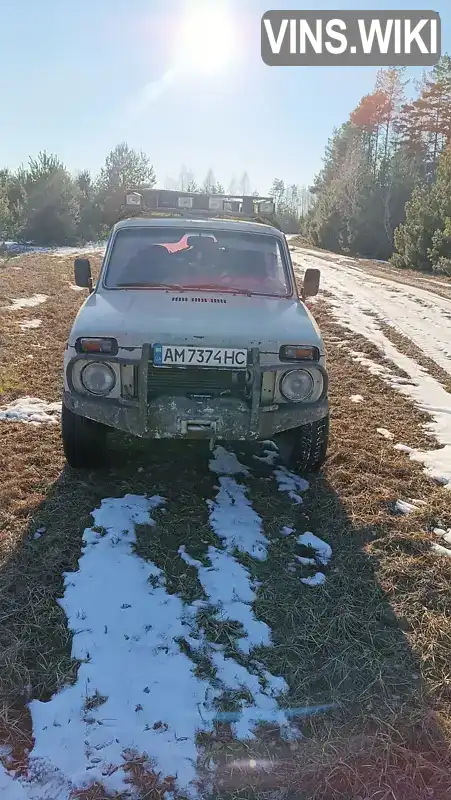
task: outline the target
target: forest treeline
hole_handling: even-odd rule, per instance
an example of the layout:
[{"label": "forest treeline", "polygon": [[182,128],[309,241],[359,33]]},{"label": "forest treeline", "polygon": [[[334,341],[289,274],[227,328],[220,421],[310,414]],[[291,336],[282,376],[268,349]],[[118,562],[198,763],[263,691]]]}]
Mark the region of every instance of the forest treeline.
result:
[{"label": "forest treeline", "polygon": [[[93,177],[87,169],[72,175],[57,156],[43,151],[29,160],[28,165],[13,171],[7,168],[0,169],[0,241],[26,242],[41,246],[72,245],[104,239],[118,218],[126,190],[131,187],[154,187],[158,182],[150,159],[145,153],[136,151],[123,142],[117,145],[108,155],[98,175]],[[281,179],[274,179],[273,190],[277,201],[279,220],[285,231],[295,233],[299,230],[300,218],[307,214],[311,198],[309,190],[294,184],[286,185]],[[210,169],[203,181],[198,184],[192,172],[182,167],[178,181],[165,180],[165,187],[195,192],[224,193],[224,188]],[[259,194],[257,190],[251,191],[249,176],[245,172],[239,180],[233,179],[227,189],[228,193]]]},{"label": "forest treeline", "polygon": [[334,131],[327,145],[322,168],[309,189],[315,198],[301,231],[314,244],[326,249],[382,260],[390,259],[395,266],[451,274],[451,58],[446,55],[413,86],[405,77],[405,68],[381,69],[378,73],[373,91],[363,97],[342,126]]}]

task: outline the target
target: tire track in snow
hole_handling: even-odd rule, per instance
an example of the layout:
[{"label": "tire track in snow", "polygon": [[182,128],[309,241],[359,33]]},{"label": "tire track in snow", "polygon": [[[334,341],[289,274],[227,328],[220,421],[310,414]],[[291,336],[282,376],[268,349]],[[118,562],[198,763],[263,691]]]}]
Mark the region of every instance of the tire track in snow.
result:
[{"label": "tire track in snow", "polygon": [[[218,445],[210,462],[210,470],[216,473],[219,479],[218,493],[214,501],[208,500],[210,525],[223,544],[223,550],[209,546],[206,565],[189,557],[184,546],[179,551],[182,558],[198,570],[198,578],[211,605],[216,609],[215,616],[218,621],[228,620],[240,623],[244,634],[237,638],[235,644],[238,650],[247,655],[256,647],[272,645],[271,631],[267,625],[255,617],[252,604],[256,597],[257,584],[252,581],[249,571],[232,555],[237,550],[261,561],[267,558],[269,543],[263,532],[263,523],[246,496],[246,487],[238,483],[233,476],[238,474],[249,475],[249,470],[239,462],[235,454]],[[224,654],[222,646],[216,646],[210,656],[217,676],[227,688],[237,692],[246,692],[252,696],[252,703],[242,699],[238,700],[239,712],[218,715],[219,721],[232,721],[232,729],[237,739],[251,739],[255,736],[253,729],[259,722],[271,722],[280,725],[282,735],[293,736],[286,713],[279,707],[278,698],[290,689],[282,676],[271,675],[260,663],[252,662],[246,667]]]},{"label": "tire track in snow", "polygon": [[[156,565],[134,554],[136,524],[155,525],[149,513],[164,502],[163,498],[127,495],[123,498],[105,499],[94,513],[95,527],[86,529],[83,536],[83,549],[78,572],[65,574],[65,593],[60,603],[65,610],[73,637],[72,657],[81,661],[76,682],[60,691],[47,704],[35,700],[30,704],[35,742],[29,761],[30,772],[29,797],[69,798],[70,792],[98,781],[110,792],[126,790],[124,763],[125,753],[147,756],[164,777],[176,773],[181,786],[188,787],[196,778],[196,730],[212,730],[215,710],[207,700],[210,684],[195,676],[193,663],[177,644],[179,637],[196,646],[195,608],[188,606],[177,596],[166,592],[164,574]],[[37,783],[40,792],[33,793]]]},{"label": "tire track in snow", "polygon": [[[332,556],[332,550],[329,544],[322,540],[309,530],[297,537],[297,544],[308,551],[308,556],[296,556],[297,562],[306,567],[323,567],[327,566]],[[280,492],[287,492],[291,500],[298,505],[302,505],[303,501],[300,493],[308,490],[309,484],[306,480],[284,467],[279,467],[272,471]],[[323,585],[327,579],[323,571],[318,570],[311,575],[300,579],[302,584],[312,587]],[[285,536],[290,536],[295,532],[295,528],[284,527],[281,532]]]},{"label": "tire track in snow", "polygon": [[[451,328],[448,321],[451,310],[451,301],[422,289],[401,286],[393,281],[377,278],[363,274],[357,278],[345,265],[337,267],[326,260],[302,255],[302,250],[298,256],[313,266],[320,267],[323,273],[323,284],[331,296],[327,298],[327,303],[335,320],[346,328],[374,343],[382,354],[408,375],[409,379],[402,379],[387,367],[378,364],[344,345],[352,358],[367,367],[372,374],[378,375],[391,386],[412,400],[421,410],[432,416],[432,421],[424,429],[436,439],[441,448],[429,451],[416,450],[399,443],[395,447],[408,453],[411,459],[423,464],[428,475],[451,490],[451,402],[449,394],[440,383],[410,357],[402,354],[380,329],[381,320],[388,323],[409,339],[444,370],[451,374]],[[418,300],[422,301],[425,309],[423,313],[419,311]]]},{"label": "tire track in snow", "polygon": [[[179,555],[197,568],[199,579],[218,619],[240,622],[244,634],[236,640],[236,647],[249,661],[248,667],[224,653],[222,647],[209,642],[197,619],[202,600],[189,605],[166,589],[164,573],[155,564],[135,554],[135,524],[155,525],[150,512],[165,503],[164,498],[127,495],[122,498],[107,498],[93,511],[94,525],[84,531],[78,570],[64,575],[65,592],[60,602],[73,635],[72,657],[80,661],[76,681],[55,694],[49,702],[33,701],[28,705],[32,717],[34,745],[29,757],[28,776],[15,779],[0,764],[0,786],[15,800],[70,800],[71,794],[98,782],[109,792],[130,792],[126,769],[127,758],[136,755],[163,777],[175,775],[177,789],[192,797],[197,796],[198,732],[214,733],[216,722],[229,721],[237,739],[252,740],[256,724],[263,721],[280,725],[282,735],[293,736],[289,715],[277,702],[288,688],[284,678],[270,674],[251,654],[255,646],[272,646],[269,626],[256,618],[252,606],[256,588],[247,569],[231,553],[236,549],[259,560],[266,558],[268,541],[263,534],[262,522],[246,496],[246,489],[231,476],[237,471],[247,471],[226,451],[210,465],[219,475],[220,485],[216,499],[209,502],[211,523],[224,547],[210,547],[204,563],[194,562],[182,547]],[[215,680],[198,676],[195,653],[209,660],[216,672]],[[237,714],[218,714],[218,703],[231,693],[237,695]],[[190,659],[182,642],[186,643],[194,656]]]}]

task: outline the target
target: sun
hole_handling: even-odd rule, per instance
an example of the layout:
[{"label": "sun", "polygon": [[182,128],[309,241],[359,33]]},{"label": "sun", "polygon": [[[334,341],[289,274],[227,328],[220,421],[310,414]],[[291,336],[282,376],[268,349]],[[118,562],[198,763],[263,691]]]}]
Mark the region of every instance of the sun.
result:
[{"label": "sun", "polygon": [[176,30],[175,47],[175,58],[176,68],[184,72],[207,73],[223,71],[232,62],[234,45],[234,30],[232,20],[227,8],[224,3],[213,0],[188,0],[185,13]]}]

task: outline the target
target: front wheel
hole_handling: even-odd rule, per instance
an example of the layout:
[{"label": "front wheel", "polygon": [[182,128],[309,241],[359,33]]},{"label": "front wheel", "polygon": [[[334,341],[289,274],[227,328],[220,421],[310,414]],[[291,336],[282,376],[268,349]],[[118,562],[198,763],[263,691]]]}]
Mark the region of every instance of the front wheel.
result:
[{"label": "front wheel", "polygon": [[325,463],[328,445],[329,435],[329,414],[325,417],[318,421],[304,425],[294,431],[294,444],[290,460],[292,468],[302,473],[309,473],[318,472]]},{"label": "front wheel", "polygon": [[69,466],[78,469],[89,469],[101,467],[105,463],[106,451],[106,441],[107,429],[101,424],[74,413],[63,404],[62,411],[61,429],[64,453]]},{"label": "front wheel", "polygon": [[279,447],[279,451],[283,459],[289,468],[302,474],[318,472],[325,462],[327,453],[329,434],[329,414],[322,419],[279,434],[274,437]]}]

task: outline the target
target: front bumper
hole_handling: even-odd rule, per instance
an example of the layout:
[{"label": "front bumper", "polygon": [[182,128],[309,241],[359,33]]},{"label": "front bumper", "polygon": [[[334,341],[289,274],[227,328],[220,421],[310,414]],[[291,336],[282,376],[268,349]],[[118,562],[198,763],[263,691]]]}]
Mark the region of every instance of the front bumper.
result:
[{"label": "front bumper", "polygon": [[258,349],[252,350],[252,379],[247,391],[247,396],[224,396],[216,397],[188,396],[176,393],[173,385],[161,386],[157,396],[149,392],[149,376],[152,368],[150,347],[145,345],[139,359],[125,358],[121,355],[107,360],[118,364],[134,364],[137,376],[135,397],[98,398],[84,394],[77,390],[71,379],[71,366],[80,356],[71,357],[67,352],[65,384],[63,402],[72,412],[118,430],[144,438],[156,438],[215,439],[227,441],[269,439],[278,433],[317,421],[327,416],[329,410],[327,393],[328,383],[326,369],[320,366],[324,380],[323,394],[318,401],[311,403],[294,403],[262,401],[263,376],[270,370],[294,368],[291,364],[261,365]]},{"label": "front bumper", "polygon": [[147,405],[147,413],[143,416],[138,407],[127,406],[119,401],[95,400],[65,391],[63,397],[64,404],[73,412],[122,431],[144,438],[156,438],[217,439],[227,441],[270,439],[277,433],[319,420],[327,416],[329,409],[327,396],[313,404],[297,405],[289,404],[260,409],[255,415],[247,404],[235,398],[199,400],[176,396],[162,396]]}]

